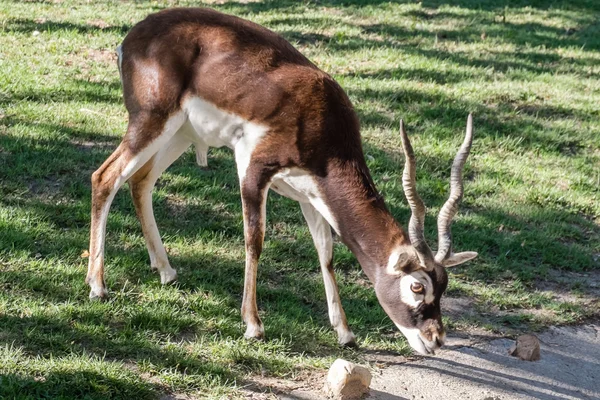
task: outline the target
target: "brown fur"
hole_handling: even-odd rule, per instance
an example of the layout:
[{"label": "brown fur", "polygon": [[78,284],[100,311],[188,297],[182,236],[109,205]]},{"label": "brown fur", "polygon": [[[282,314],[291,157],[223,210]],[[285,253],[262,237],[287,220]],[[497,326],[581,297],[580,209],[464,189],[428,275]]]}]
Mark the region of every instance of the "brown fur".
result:
[{"label": "brown fur", "polygon": [[[317,176],[329,203],[334,204],[333,211],[351,211],[335,217],[340,221],[341,237],[361,260],[368,275],[374,276],[369,269],[385,264],[391,247],[407,241],[406,236],[390,215],[375,188],[363,156],[359,123],[350,100],[338,84],[327,74],[321,71],[280,36],[254,23],[208,9],[184,9],[165,11],[151,15],[134,27],[123,42],[123,74],[131,77],[124,89],[127,108],[133,115],[140,109],[158,109],[168,113],[181,107],[179,101],[190,96],[202,97],[220,108],[270,128],[268,136],[255,151],[253,159],[254,169],[265,168],[267,176],[282,168],[297,167],[309,170]],[[160,87],[152,87],[150,98],[145,85],[136,84],[139,73],[134,64],[145,65],[147,59],[160,60]],[[375,249],[367,254],[365,248]]]},{"label": "brown fur", "polygon": [[[241,313],[249,328],[251,336],[262,336],[262,328],[256,304],[256,273],[264,237],[263,205],[270,180],[280,169],[296,167],[308,171],[316,180],[327,204],[338,224],[340,237],[350,248],[373,283],[384,308],[396,323],[419,325],[428,333],[439,320],[439,299],[445,287],[436,289],[436,301],[427,318],[399,302],[398,277],[390,275],[385,271],[391,252],[400,245],[410,246],[407,236],[391,216],[375,187],[364,159],[358,118],[349,99],[340,86],[327,74],[320,70],[280,36],[254,23],[208,9],[186,8],[163,11],[149,16],[133,27],[122,44],[123,56],[121,69],[125,104],[129,114],[129,128],[120,147],[93,176],[92,234],[88,280],[99,283],[103,291],[103,255],[93,258],[103,244],[96,242],[94,232],[107,224],[100,212],[115,192],[114,185],[119,177],[128,161],[156,139],[169,117],[180,110],[184,99],[197,96],[228,112],[238,115],[249,121],[268,127],[268,132],[255,149],[241,189],[246,239],[246,279]],[[145,160],[132,175],[132,192],[140,220],[144,219],[136,187],[141,187],[152,163]],[[443,270],[438,274],[431,272],[432,281],[448,279]],[[341,309],[341,327],[351,334]],[[330,263],[323,272],[334,276]]]}]

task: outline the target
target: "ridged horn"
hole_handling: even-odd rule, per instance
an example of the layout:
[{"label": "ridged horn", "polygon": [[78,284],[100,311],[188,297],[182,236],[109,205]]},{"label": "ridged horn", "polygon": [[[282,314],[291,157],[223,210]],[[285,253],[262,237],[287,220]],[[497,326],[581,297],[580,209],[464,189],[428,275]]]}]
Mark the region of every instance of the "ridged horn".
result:
[{"label": "ridged horn", "polygon": [[402,178],[402,183],[403,189],[411,210],[411,215],[408,232],[411,243],[415,249],[423,267],[427,270],[431,270],[435,267],[433,254],[424,237],[424,222],[426,210],[423,202],[416,190],[415,165],[415,157],[413,149],[405,129],[403,119],[400,122],[400,134],[405,157],[405,163]]},{"label": "ridged horn", "polygon": [[473,129],[472,114],[468,115],[465,138],[461,146],[454,159],[452,166],[450,184],[450,194],[448,199],[443,206],[438,216],[438,249],[434,260],[441,264],[444,260],[452,255],[452,243],[451,226],[452,220],[458,210],[458,206],[463,196],[463,179],[462,174],[465,162],[470,152],[473,136]]}]

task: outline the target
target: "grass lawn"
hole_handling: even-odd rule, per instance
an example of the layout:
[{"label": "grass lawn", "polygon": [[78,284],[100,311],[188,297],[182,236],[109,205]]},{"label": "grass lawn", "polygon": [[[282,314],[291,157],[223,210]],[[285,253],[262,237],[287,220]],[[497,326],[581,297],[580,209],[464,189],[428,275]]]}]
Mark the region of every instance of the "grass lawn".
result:
[{"label": "grass lawn", "polygon": [[[200,1],[16,1],[0,0],[0,398],[159,398],[169,393],[211,398],[242,396],[241,389],[262,377],[300,378],[327,367],[338,356],[365,363],[365,350],[383,350],[410,355],[409,346],[384,313],[353,255],[341,243],[335,247],[335,264],[345,310],[362,350],[341,350],[328,321],[324,290],[315,250],[297,203],[272,193],[268,205],[267,237],[259,271],[258,300],[268,340],[260,343],[244,341],[239,309],[243,285],[243,231],[239,194],[232,153],[225,149],[210,149],[208,168],[198,168],[190,150],[164,174],[155,191],[155,214],[173,266],[179,270],[179,284],[162,288],[157,275],[151,272],[142,234],[127,189],[118,192],[108,222],[106,261],[110,302],[88,302],[84,280],[88,261],[80,256],[88,246],[91,173],[110,155],[125,131],[126,121],[114,51],[132,25],[150,13],[175,5],[198,5]],[[406,227],[410,214],[399,182],[402,160],[397,129],[400,117],[406,120],[418,158],[418,187],[429,211],[425,234],[434,245],[436,237],[435,217],[447,195],[451,159],[460,144],[468,112],[474,112],[476,138],[466,170],[466,190],[461,211],[453,226],[456,249],[477,251],[481,256],[466,266],[452,269],[447,296],[465,307],[445,315],[446,323],[453,332],[485,331],[509,334],[600,317],[600,254],[600,4],[595,0],[448,0],[398,1],[362,0],[288,1],[212,1],[214,7],[260,23],[283,35],[345,88],[359,113],[369,167],[394,216]]]}]

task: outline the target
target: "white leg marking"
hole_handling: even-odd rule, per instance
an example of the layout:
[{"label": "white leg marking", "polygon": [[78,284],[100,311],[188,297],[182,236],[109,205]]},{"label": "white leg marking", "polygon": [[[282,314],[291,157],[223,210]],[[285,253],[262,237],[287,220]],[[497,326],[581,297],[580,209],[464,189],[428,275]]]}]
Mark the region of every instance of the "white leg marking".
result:
[{"label": "white leg marking", "polygon": [[108,197],[102,210],[100,228],[97,233],[97,240],[99,244],[97,253],[92,256],[97,257],[104,253],[104,241],[106,230],[106,222],[111,204],[117,191],[123,184],[126,181],[169,141],[183,123],[185,119],[184,113],[180,112],[173,116],[166,122],[162,133],[151,143],[139,153],[130,160],[122,171],[118,179],[115,180],[113,189]]},{"label": "white leg marking", "polygon": [[326,205],[315,181],[308,173],[299,169],[281,171],[275,176],[271,186],[276,192],[299,202],[315,244],[319,257],[327,299],[330,322],[338,334],[338,340],[341,345],[355,344],[355,337],[348,326],[345,314],[342,306],[334,273],[329,268],[332,258],[332,237],[330,229],[330,225],[339,232],[335,218]]},{"label": "white leg marking", "polygon": [[89,299],[94,299],[98,298],[103,299],[107,297],[108,295],[108,290],[99,282],[97,280],[94,275],[88,280],[88,284],[90,287]]},{"label": "white leg marking", "polygon": [[97,225],[97,230],[95,234],[96,251],[90,255],[88,277],[88,283],[91,287],[90,298],[107,296],[106,289],[103,289],[103,283],[97,281],[96,274],[97,266],[102,265],[105,246],[106,226],[109,211],[112,202],[116,193],[126,180],[127,180],[167,143],[182,125],[185,119],[185,115],[182,111],[174,115],[166,122],[162,133],[152,142],[139,153],[130,160],[122,171],[119,177],[115,181],[114,186],[104,202]]},{"label": "white leg marking", "polygon": [[238,173],[240,182],[244,181],[246,173],[251,161],[252,155],[256,147],[267,132],[267,128],[259,125],[247,123],[244,127],[243,136],[236,142],[234,150]]},{"label": "white leg marking", "polygon": [[[242,317],[247,326],[244,337],[249,338],[264,338],[264,327],[258,313],[256,294],[256,285],[259,255],[249,249],[248,235],[249,223],[243,192],[243,181],[239,181],[242,188],[242,200],[244,223],[244,228],[246,240],[246,255],[245,266],[244,289],[242,304]],[[261,192],[262,201],[260,207],[260,220],[259,233],[264,240],[266,221],[266,206],[269,184]]]},{"label": "white leg marking", "polygon": [[346,345],[355,343],[355,336],[348,327],[346,317],[342,306],[334,273],[331,267],[333,252],[333,242],[329,224],[321,214],[309,203],[300,203],[303,214],[308,224],[318,255],[324,282],[325,289],[328,306],[328,311],[331,324],[338,334],[338,339],[340,344]]},{"label": "white leg marking", "polygon": [[[247,326],[245,338],[264,338],[264,328],[258,314],[256,295],[256,286],[259,255],[254,245],[258,238],[254,235],[260,235],[260,240],[264,239],[266,220],[266,202],[270,184],[266,184],[261,193],[257,194],[253,189],[245,186],[246,175],[255,149],[261,139],[266,133],[266,128],[248,123],[244,128],[243,134],[237,142],[234,149],[242,197],[242,202],[246,248],[245,274],[244,281],[244,291],[242,303],[242,317]],[[250,190],[253,195],[261,195],[260,209],[256,210],[250,201],[250,210],[246,190]],[[250,214],[260,213],[259,227],[250,226],[250,221],[255,215]]]},{"label": "white leg marking", "polygon": [[208,164],[207,158],[208,146],[203,143],[196,143],[195,145],[196,161],[198,165],[202,167],[206,167]]},{"label": "white leg marking", "polygon": [[190,141],[183,135],[178,132],[156,155],[154,159],[152,168],[142,182],[135,184],[135,189],[139,198],[139,212],[141,216],[140,220],[146,241],[152,268],[157,270],[160,274],[162,284],[166,284],[175,280],[177,276],[176,270],[171,267],[155,221],[152,204],[152,192],[156,182],[160,175],[191,145]]}]

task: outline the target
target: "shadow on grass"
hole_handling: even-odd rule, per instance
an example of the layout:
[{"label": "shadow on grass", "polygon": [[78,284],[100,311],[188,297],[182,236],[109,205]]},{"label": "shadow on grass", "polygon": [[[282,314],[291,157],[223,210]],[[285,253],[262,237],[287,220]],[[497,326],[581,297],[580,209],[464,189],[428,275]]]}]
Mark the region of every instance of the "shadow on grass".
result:
[{"label": "shadow on grass", "polygon": [[[577,118],[581,120],[592,119],[591,115],[582,111],[540,104],[514,106],[512,102],[497,105],[493,107],[449,95],[443,93],[401,88],[396,90],[390,89],[367,89],[348,89],[349,95],[354,98],[362,124],[368,127],[382,127],[395,130],[399,119],[404,118],[414,133],[414,127],[422,124],[435,125],[436,136],[431,139],[447,139],[451,137],[459,137],[464,128],[465,116],[472,112],[475,118],[476,140],[489,139],[500,137],[519,138],[519,147],[524,151],[536,150],[544,153],[569,156],[575,154],[581,146],[577,138],[582,134],[575,128],[565,128],[562,135],[548,134],[548,127],[543,124],[543,116]],[[391,110],[403,110],[404,115],[397,111],[394,118],[371,111],[363,112],[361,106],[362,101],[379,102]],[[448,160],[439,160],[431,159],[426,162],[435,164],[425,168],[436,171],[449,169],[450,164]],[[370,74],[352,73],[350,76],[369,78]]]},{"label": "shadow on grass", "polygon": [[[457,29],[456,31],[429,31],[422,29],[417,31],[390,24],[359,24],[355,25],[360,27],[366,35],[375,34],[384,39],[371,39],[356,35],[345,35],[338,37],[317,33],[308,33],[287,29],[277,31],[294,44],[319,46],[336,51],[355,51],[365,49],[392,49],[402,53],[420,56],[435,60],[449,61],[460,67],[470,67],[466,72],[445,70],[437,74],[428,70],[416,71],[411,76],[419,80],[432,81],[442,84],[459,82],[465,78],[475,77],[485,79],[488,75],[485,70],[491,68],[498,72],[510,72],[516,70],[537,73],[555,73],[558,66],[571,70],[574,66],[590,68],[589,76],[599,75],[592,68],[598,61],[592,57],[581,57],[573,58],[535,49],[541,47],[548,49],[575,47],[592,51],[600,48],[600,42],[595,36],[600,30],[600,25],[590,28],[594,33],[593,39],[586,37],[563,36],[560,29],[554,28],[504,24],[500,26],[486,25],[485,31],[489,38],[496,36],[503,41],[512,42],[520,47],[512,51],[491,50],[475,55],[458,52],[445,46],[445,42],[463,41],[470,42],[481,42],[482,27]],[[295,23],[293,16],[285,19],[270,21],[269,25],[277,30],[277,24],[301,24],[306,22],[306,18],[298,17]],[[532,35],[533,31],[540,31],[546,29],[538,35]],[[435,36],[440,37],[438,44],[434,45]],[[402,72],[410,75],[411,70]],[[423,46],[419,42],[430,43]],[[418,74],[425,71],[425,75]]]},{"label": "shadow on grass", "polygon": [[[574,1],[562,0],[551,2],[544,0],[537,0],[533,1],[523,0],[507,0],[503,1],[489,0],[480,1],[474,0],[424,0],[422,3],[423,7],[430,8],[438,8],[442,6],[451,6],[475,10],[494,11],[502,11],[505,7],[513,9],[528,7],[541,10],[556,9],[563,9],[576,11],[593,12],[600,12],[600,6],[593,0],[578,0]],[[236,1],[228,1],[221,6],[224,8],[234,8],[254,13],[284,9],[288,10],[297,8],[302,9],[313,4],[309,1],[283,0],[267,0],[259,2]],[[343,8],[347,9],[367,7],[385,7],[390,5],[389,0],[320,0],[316,3],[320,6]],[[414,3],[409,0],[398,0],[393,3],[408,4]]]},{"label": "shadow on grass", "polygon": [[[43,378],[23,376],[16,374],[6,374],[0,373],[0,397],[13,398],[29,398],[33,399],[50,398],[71,398],[75,396],[88,399],[109,399],[120,398],[143,399],[154,399],[156,391],[160,389],[159,385],[137,380],[131,377],[129,379],[109,376],[103,371],[91,371],[81,370],[79,371],[56,371],[45,374]],[[13,397],[16,392],[23,397]]]},{"label": "shadow on grass", "polygon": [[8,23],[3,28],[5,31],[19,33],[30,33],[34,31],[45,32],[54,32],[63,31],[72,32],[80,34],[98,34],[110,32],[111,33],[125,34],[131,29],[131,25],[113,26],[101,26],[90,24],[79,24],[70,22],[58,21],[49,21],[37,22],[32,19],[15,18],[17,19],[10,19]]},{"label": "shadow on grass", "polygon": [[[151,364],[160,369],[215,378],[221,382],[236,380],[246,371],[259,372],[277,361],[251,353],[232,356],[233,364],[214,363],[209,356],[188,353],[184,348],[158,345],[171,340],[207,342],[219,337],[237,340],[242,332],[238,309],[243,288],[243,256],[216,254],[196,249],[169,257],[181,276],[176,288],[182,299],[144,301],[143,290],[158,287],[158,277],[148,269],[148,259],[128,193],[122,190],[114,201],[109,220],[107,243],[108,285],[115,295],[110,304],[86,305],[85,264],[78,256],[88,243],[90,175],[116,146],[116,138],[97,132],[15,116],[0,119],[0,128],[18,125],[36,133],[35,138],[0,135],[0,205],[11,213],[23,213],[0,226],[0,284],[6,301],[27,300],[42,308],[53,304],[52,310],[22,316],[16,309],[0,316],[0,343],[22,347],[28,356],[61,357],[76,353]],[[467,280],[502,285],[509,272],[529,285],[548,269],[580,271],[599,267],[593,260],[593,247],[582,245],[589,236],[599,237],[600,228],[586,219],[586,213],[533,203],[519,216],[502,209],[481,209],[464,199],[468,217],[453,224],[456,249],[480,251],[481,259],[473,265],[455,271]],[[292,201],[271,195],[267,241],[259,275],[258,298],[269,338],[290,338],[289,351],[299,354],[339,354],[331,335],[315,338],[307,326],[316,325],[328,329],[327,311],[316,254],[298,208]],[[427,139],[446,139],[461,132],[467,112],[476,113],[477,141],[490,142],[498,138],[522,137],[514,151],[538,151],[567,156],[580,152],[577,129],[564,129],[564,135],[550,134],[537,117],[591,118],[589,114],[577,110],[538,105],[525,109],[518,118],[505,118],[515,108],[503,99],[495,110],[464,100],[416,90],[351,89],[348,93],[354,98],[363,126],[385,130],[396,125],[396,117],[359,107],[363,102],[377,101],[394,110],[403,109],[414,128],[426,122],[436,127]],[[155,195],[155,214],[162,236],[188,243],[206,243],[216,239],[243,250],[243,234],[235,168],[229,151],[211,150],[208,169],[199,170],[189,152],[168,171]],[[476,70],[469,72],[389,69],[352,72],[346,76],[367,79],[405,78],[447,84],[468,80],[490,66],[499,72],[517,68],[534,73],[549,72],[559,56],[532,52],[484,59],[441,49],[420,48],[409,41],[430,38],[438,32],[414,32],[391,25],[360,25],[365,33],[384,37],[382,41],[356,36],[340,40],[316,33],[308,35],[294,29],[282,33],[289,39],[303,44],[322,45],[336,52],[381,46],[434,59],[445,59]],[[336,262],[342,282],[342,299],[351,325],[358,336],[394,332],[393,326],[379,306],[372,290],[356,282],[358,266],[347,250],[336,247]],[[146,381],[131,386],[125,381],[85,372],[45,375],[45,382],[8,373],[0,377],[0,387],[19,388],[33,395],[44,393],[59,395],[83,388],[94,394],[101,391],[78,382],[97,382],[119,396],[137,398],[153,395],[162,388]],[[82,81],[67,89],[16,93],[0,101],[4,105],[21,100],[41,103],[74,101],[120,103],[118,80],[105,85]],[[581,46],[587,40],[582,33],[549,40],[562,34],[560,29],[533,24],[516,25],[508,23],[501,28],[516,33],[506,39],[520,45]],[[451,159],[426,159],[418,173],[421,193],[427,205],[443,204]],[[83,34],[104,32],[125,33],[127,26],[102,28],[80,24],[13,20],[6,29],[19,32],[68,30]],[[364,150],[375,158],[374,177],[399,176],[399,153],[367,144]],[[399,184],[384,186],[389,208],[401,225],[406,226],[410,215]],[[276,8],[305,7],[294,1],[227,4],[254,13]],[[424,7],[454,4],[473,9],[498,9],[494,2],[426,1]],[[381,6],[388,1],[351,1],[319,1],[322,6]],[[479,37],[478,29],[470,28],[444,32],[445,40]],[[184,301],[195,292],[217,299],[217,305]],[[287,236],[271,226],[282,221],[301,234]],[[590,1],[576,1],[568,6],[595,12],[599,7]],[[429,217],[426,227],[430,242],[436,239],[435,221]],[[482,173],[494,176],[495,171],[478,171],[468,166],[467,177]],[[295,23],[292,17],[270,22],[274,25]],[[6,262],[2,259],[20,253],[20,260]],[[587,58],[572,61],[587,66]],[[547,9],[540,1],[531,6]],[[57,266],[40,264],[55,261]]]},{"label": "shadow on grass", "polygon": [[[82,102],[114,104],[122,102],[121,84],[117,78],[109,83],[99,83],[82,80],[71,81],[68,85],[64,85],[60,88],[52,87],[39,90],[34,90],[14,92],[4,96],[0,96],[0,105],[7,105],[14,102],[20,102],[22,101],[40,103],[67,102]],[[10,125],[20,121],[16,118],[3,121],[4,124]],[[68,130],[68,127],[62,125],[61,130]],[[77,135],[80,133],[71,131],[68,132]]]},{"label": "shadow on grass", "polygon": [[574,1],[562,0],[550,2],[545,0],[506,0],[504,1],[490,0],[477,1],[473,0],[423,0],[423,7],[432,8],[437,8],[443,6],[451,6],[479,10],[493,11],[494,10],[502,10],[505,8],[513,9],[518,8],[530,8],[542,10],[555,9],[561,9],[577,11],[594,12],[600,12],[600,5],[593,0],[576,0]]},{"label": "shadow on grass", "polygon": [[[530,12],[531,8],[541,10],[557,10],[584,11],[587,18],[592,13],[600,12],[600,6],[592,0],[546,2],[513,1],[499,2],[491,0],[482,2],[470,0],[453,0],[447,1],[427,0],[422,3],[422,10],[410,10],[407,16],[423,20],[430,20],[450,18],[468,21],[468,24],[458,24],[455,29],[429,31],[425,30],[406,30],[391,24],[365,25],[365,32],[377,33],[387,38],[383,40],[367,41],[344,37],[344,44],[337,44],[329,38],[314,33],[304,37],[290,33],[282,32],[285,37],[292,40],[320,42],[325,40],[329,42],[327,47],[338,50],[346,50],[370,47],[393,47],[399,40],[432,39],[437,35],[440,40],[456,40],[479,41],[483,31],[491,38],[497,36],[506,42],[521,46],[543,46],[550,49],[576,46],[587,50],[598,49],[600,45],[597,38],[600,25],[592,17],[573,21],[573,26],[556,27],[537,23],[513,23],[510,18]],[[247,13],[252,14],[284,9],[290,13],[298,13],[298,15],[269,21],[269,25],[302,23],[304,25],[323,25],[324,20],[301,16],[303,10],[310,6],[305,3],[293,1],[273,1],[244,3],[232,1],[225,3],[222,7],[225,11],[229,9],[238,13]],[[319,1],[319,6],[333,7],[350,12],[356,8],[375,6],[385,7],[391,4],[386,1],[370,0],[330,1]],[[437,10],[442,4],[470,10],[497,12],[475,16],[471,13]],[[538,57],[536,62],[543,61],[550,62],[549,57]],[[592,66],[594,61],[590,59],[588,64]],[[398,3],[412,3],[407,0]],[[528,57],[521,53],[520,57]],[[325,23],[331,25],[330,20]]]},{"label": "shadow on grass", "polygon": [[[49,130],[71,138],[52,141],[37,140],[28,144],[5,136],[0,143],[11,154],[4,164],[6,179],[4,190],[11,187],[22,188],[24,178],[28,180],[27,195],[13,196],[10,191],[2,201],[6,206],[19,207],[50,226],[47,232],[22,232],[16,224],[0,227],[10,249],[25,250],[43,257],[60,257],[64,247],[73,248],[78,252],[87,247],[87,236],[85,230],[89,216],[89,175],[110,153],[109,146],[90,147],[84,154],[72,139],[74,135],[89,139],[114,142],[114,138],[103,137],[95,132],[80,131],[75,128],[32,123],[28,127],[35,130]],[[239,195],[235,178],[233,160],[227,152],[220,151],[210,160],[210,169],[201,171],[194,166],[192,154],[186,154],[181,161],[170,169],[166,193],[155,194],[156,215],[163,237],[184,236],[188,241],[197,238],[199,231],[219,232],[222,237],[241,243],[242,229],[239,213]],[[519,249],[511,255],[511,259],[524,260],[533,268],[540,263],[562,261],[553,267],[580,270],[592,267],[591,250],[576,245],[584,236],[574,231],[571,243],[554,242],[551,237],[545,241],[547,224],[535,225],[543,221],[565,221],[591,229],[597,234],[599,230],[575,215],[557,210],[547,210],[531,222],[514,219],[500,211],[472,209],[479,217],[479,226],[474,227],[457,222],[454,227],[457,243],[479,243],[487,248],[483,254],[496,261],[499,270],[506,268],[518,270],[531,280],[532,274],[518,262],[502,261],[502,254],[524,240],[544,241],[542,246]],[[351,93],[361,99],[383,98],[399,105],[410,104],[423,119],[435,121],[444,131],[452,132],[456,124],[454,117],[465,113],[471,105],[414,91],[408,91],[403,93],[367,90]],[[420,174],[429,178],[421,192],[428,204],[439,205],[446,199],[437,189],[438,185],[446,185],[450,160],[427,160]],[[139,225],[135,220],[133,208],[127,194],[123,190],[114,202],[108,226],[109,233],[137,230]],[[517,120],[505,121],[497,114],[482,108],[477,118],[484,121],[476,134],[480,139],[499,131],[518,132],[523,123]],[[524,147],[535,146],[550,152],[559,152],[567,145],[558,138],[536,136],[545,128],[534,124],[520,145]],[[380,161],[383,167],[374,170],[380,173],[390,172],[387,166],[399,164],[395,155],[367,144],[366,151]],[[295,224],[302,224],[297,211],[285,211],[285,207],[295,207],[291,201],[278,198],[282,205],[278,207],[272,202],[276,211],[286,218],[292,216]],[[369,125],[390,126],[394,121],[376,113],[360,116]],[[403,226],[410,215],[404,204],[389,203],[392,211]],[[113,247],[114,237],[108,236],[107,260],[123,252],[123,247]],[[187,204],[199,191],[206,197],[200,204]],[[520,233],[512,236],[497,231],[500,224]],[[397,199],[403,198],[399,184],[387,195]],[[481,279],[486,272],[471,269],[467,273],[473,278]],[[51,240],[57,230],[65,232],[60,243]],[[28,124],[23,120],[8,118],[3,121],[8,124]],[[297,246],[291,241],[287,243],[296,258],[301,250],[293,250]],[[429,238],[435,239],[435,227],[428,223]],[[136,251],[139,258],[144,258],[144,249]],[[69,235],[72,229],[83,231],[76,235]],[[210,274],[202,278],[208,279],[219,276]],[[43,168],[35,164],[44,159]],[[66,173],[70,179],[60,179]],[[213,260],[206,265],[211,265],[220,260]],[[56,192],[51,197],[47,196],[50,191]],[[569,255],[559,259],[558,254]],[[43,180],[53,176],[57,179]],[[64,203],[56,199],[67,199]],[[241,290],[241,283],[235,286]]]},{"label": "shadow on grass", "polygon": [[[0,144],[9,153],[2,168],[6,177],[3,204],[28,210],[38,220],[47,222],[52,228],[47,234],[20,232],[16,225],[0,226],[13,249],[29,250],[33,254],[40,253],[43,257],[58,255],[60,246],[52,241],[55,230],[81,229],[87,225],[89,216],[89,175],[110,153],[114,138],[70,127],[33,122],[10,116],[2,121],[8,127],[19,124],[33,130],[57,134],[58,140],[0,138]],[[218,231],[224,238],[242,240],[242,231],[237,184],[232,158],[228,152],[219,151],[211,158],[209,170],[197,170],[190,153],[169,170],[167,192],[155,195],[156,216],[164,236],[187,236],[190,240],[197,237],[199,231]],[[425,120],[438,126],[437,132],[458,132],[457,124],[468,111],[475,111],[478,140],[497,137],[499,133],[520,135],[519,146],[526,150],[533,148],[547,152],[570,155],[578,144],[568,137],[576,136],[576,130],[562,136],[541,134],[546,128],[534,120],[523,117],[519,119],[505,119],[502,112],[440,95],[411,90],[398,91],[364,89],[349,92],[359,100],[382,100],[394,108],[410,104],[410,113],[420,116],[411,125]],[[547,225],[532,226],[546,219],[584,226],[597,234],[599,229],[576,215],[558,210],[547,210],[531,224],[524,221],[509,222],[511,217],[495,210],[474,210],[480,218],[485,233],[457,223],[455,227],[457,241],[466,236],[465,243],[477,243],[477,237],[489,246],[487,252],[491,258],[501,257],[508,241],[508,248],[525,238],[541,237],[544,252],[531,249],[522,255],[533,267],[545,259],[540,254],[570,254],[556,267],[579,270],[593,267],[591,250],[573,245],[584,237],[575,233],[571,244],[544,240]],[[427,159],[419,175],[425,176],[422,194],[428,204],[440,205],[445,199],[438,189],[439,185],[446,185],[450,159]],[[137,229],[133,208],[127,194],[122,192],[115,201],[108,227],[109,232]],[[367,144],[365,150],[379,161],[380,168],[374,168],[374,174],[398,173],[400,169],[389,171],[389,166],[398,165],[399,156]],[[396,122],[377,112],[358,111],[364,125],[388,128]],[[62,243],[80,250],[87,248],[87,236],[72,240],[67,232]],[[390,207],[403,226],[409,217],[406,207],[391,203]],[[499,226],[508,222],[520,233],[508,240],[506,234],[494,231]],[[297,211],[285,212],[284,207],[292,207],[293,202],[281,199],[284,205],[278,209],[287,217],[293,216],[295,224],[302,223]],[[111,143],[86,147],[84,152],[76,138]],[[93,98],[97,84],[87,83],[82,92],[85,99]],[[398,184],[388,195],[396,199],[404,199]],[[200,203],[186,204],[199,193],[206,197]],[[122,250],[112,247],[109,236],[107,257]],[[555,109],[540,107],[535,113],[552,114]],[[572,117],[582,118],[587,115],[564,109]],[[25,196],[13,196],[14,192],[24,189],[28,192]],[[430,238],[435,239],[435,229],[429,226]],[[508,266],[499,262],[499,270]]]}]

